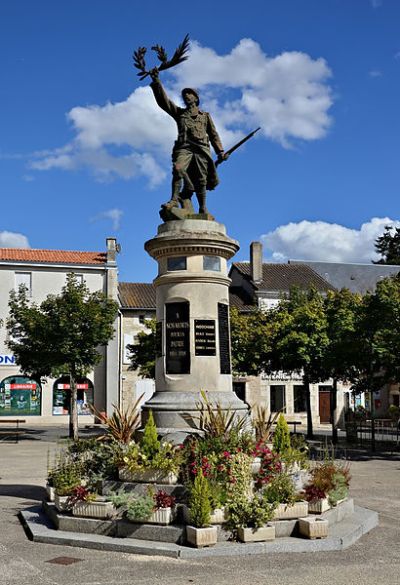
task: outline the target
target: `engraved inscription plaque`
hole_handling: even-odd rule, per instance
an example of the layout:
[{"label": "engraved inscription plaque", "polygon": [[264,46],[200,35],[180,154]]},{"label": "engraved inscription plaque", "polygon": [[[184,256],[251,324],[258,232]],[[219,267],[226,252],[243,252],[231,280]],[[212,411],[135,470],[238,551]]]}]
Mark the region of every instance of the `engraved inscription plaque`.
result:
[{"label": "engraved inscription plaque", "polygon": [[215,320],[195,320],[194,323],[195,349],[195,356],[216,356],[216,341]]},{"label": "engraved inscription plaque", "polygon": [[220,370],[221,374],[231,374],[230,346],[229,329],[229,312],[228,305],[222,303],[218,303],[218,320],[219,342],[220,364]]},{"label": "engraved inscription plaque", "polygon": [[186,374],[190,373],[190,333],[189,310],[189,302],[177,302],[175,303],[169,303],[165,304],[166,312],[165,311],[166,321],[165,325],[166,329],[165,337],[166,343],[166,374]]}]

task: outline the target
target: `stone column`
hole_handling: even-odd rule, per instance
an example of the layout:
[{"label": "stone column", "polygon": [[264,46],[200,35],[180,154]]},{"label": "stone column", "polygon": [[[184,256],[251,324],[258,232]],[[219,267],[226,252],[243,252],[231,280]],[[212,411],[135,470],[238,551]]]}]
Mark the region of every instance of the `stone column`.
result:
[{"label": "stone column", "polygon": [[160,434],[174,436],[190,431],[190,417],[198,414],[196,405],[200,400],[202,390],[207,392],[209,400],[214,403],[218,402],[226,409],[232,409],[243,415],[247,412],[247,406],[233,393],[231,371],[229,317],[229,283],[227,262],[239,249],[238,243],[227,236],[225,226],[214,221],[195,219],[188,219],[167,222],[159,226],[157,236],[146,242],[145,249],[158,263],[158,275],[154,282],[156,289],[156,316],[157,320],[156,351],[156,392],[144,406],[144,418],[151,408]]}]

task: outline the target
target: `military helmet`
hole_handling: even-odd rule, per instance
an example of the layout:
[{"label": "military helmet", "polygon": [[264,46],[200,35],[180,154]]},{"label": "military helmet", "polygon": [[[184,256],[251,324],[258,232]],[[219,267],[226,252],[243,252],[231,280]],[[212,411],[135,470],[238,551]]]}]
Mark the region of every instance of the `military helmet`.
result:
[{"label": "military helmet", "polygon": [[190,93],[194,95],[196,97],[197,101],[197,105],[199,105],[200,101],[199,95],[197,91],[195,89],[191,88],[184,88],[181,92],[182,98],[184,98],[184,95],[188,93]]}]

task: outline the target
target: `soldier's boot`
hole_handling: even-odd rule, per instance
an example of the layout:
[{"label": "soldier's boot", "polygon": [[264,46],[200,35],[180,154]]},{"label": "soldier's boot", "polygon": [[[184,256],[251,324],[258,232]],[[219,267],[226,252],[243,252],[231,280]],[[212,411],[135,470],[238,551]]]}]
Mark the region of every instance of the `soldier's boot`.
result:
[{"label": "soldier's boot", "polygon": [[180,206],[179,205],[180,199],[181,177],[177,178],[173,177],[172,184],[172,195],[170,200],[166,203],[161,206],[169,209]]},{"label": "soldier's boot", "polygon": [[196,196],[198,201],[199,207],[199,214],[208,214],[208,211],[206,205],[206,187],[200,187],[196,192]]}]

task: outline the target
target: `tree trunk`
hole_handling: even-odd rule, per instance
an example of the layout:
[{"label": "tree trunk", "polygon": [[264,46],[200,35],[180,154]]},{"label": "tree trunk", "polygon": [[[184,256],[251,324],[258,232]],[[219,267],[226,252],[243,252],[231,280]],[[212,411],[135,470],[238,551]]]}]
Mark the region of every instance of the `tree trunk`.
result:
[{"label": "tree trunk", "polygon": [[336,425],[337,400],[337,386],[338,380],[335,378],[333,378],[332,392],[331,397],[331,406],[332,428],[332,442],[335,446],[338,441],[338,433]]},{"label": "tree trunk", "polygon": [[76,375],[70,372],[70,409],[69,432],[69,437],[75,441],[79,440],[78,439],[78,423],[77,400]]},{"label": "tree trunk", "polygon": [[311,440],[314,438],[312,416],[311,407],[310,384],[308,376],[304,374],[303,379],[303,383],[305,390],[306,395],[307,417],[307,438]]}]

